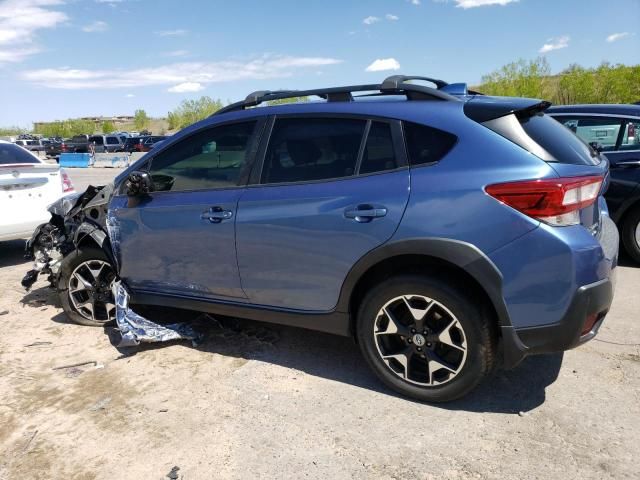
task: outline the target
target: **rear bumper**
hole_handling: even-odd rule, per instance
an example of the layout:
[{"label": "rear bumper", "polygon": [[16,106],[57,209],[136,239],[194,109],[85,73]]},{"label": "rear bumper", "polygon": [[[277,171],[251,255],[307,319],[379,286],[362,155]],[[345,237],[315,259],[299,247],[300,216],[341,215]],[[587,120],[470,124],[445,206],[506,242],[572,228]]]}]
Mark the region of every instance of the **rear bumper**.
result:
[{"label": "rear bumper", "polygon": [[552,324],[533,327],[516,329],[511,326],[502,326],[503,355],[504,367],[509,368],[514,367],[528,355],[546,353],[560,352],[574,348],[594,338],[602,324],[613,300],[614,278],[612,277],[579,288],[575,294],[568,310],[560,322]]}]

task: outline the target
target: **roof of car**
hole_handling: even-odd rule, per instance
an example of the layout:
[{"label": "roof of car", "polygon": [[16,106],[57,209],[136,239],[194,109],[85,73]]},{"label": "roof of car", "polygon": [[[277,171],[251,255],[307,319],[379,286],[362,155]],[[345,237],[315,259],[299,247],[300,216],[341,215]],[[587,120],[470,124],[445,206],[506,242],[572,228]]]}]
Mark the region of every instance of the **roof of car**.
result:
[{"label": "roof of car", "polygon": [[549,113],[586,113],[603,114],[640,116],[640,105],[622,104],[585,104],[581,105],[563,105],[553,106],[548,109]]}]

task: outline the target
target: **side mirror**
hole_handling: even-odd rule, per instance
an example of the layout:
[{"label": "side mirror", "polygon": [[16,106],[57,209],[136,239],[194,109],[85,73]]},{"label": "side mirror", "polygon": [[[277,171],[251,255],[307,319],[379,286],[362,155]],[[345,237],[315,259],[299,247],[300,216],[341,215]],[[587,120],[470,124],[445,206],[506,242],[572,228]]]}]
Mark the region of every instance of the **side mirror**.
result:
[{"label": "side mirror", "polygon": [[589,144],[596,152],[601,153],[604,149],[603,145],[598,142],[590,142]]},{"label": "side mirror", "polygon": [[153,191],[153,183],[151,177],[147,172],[139,171],[134,171],[130,173],[125,182],[124,189],[126,194],[133,197],[145,195]]}]

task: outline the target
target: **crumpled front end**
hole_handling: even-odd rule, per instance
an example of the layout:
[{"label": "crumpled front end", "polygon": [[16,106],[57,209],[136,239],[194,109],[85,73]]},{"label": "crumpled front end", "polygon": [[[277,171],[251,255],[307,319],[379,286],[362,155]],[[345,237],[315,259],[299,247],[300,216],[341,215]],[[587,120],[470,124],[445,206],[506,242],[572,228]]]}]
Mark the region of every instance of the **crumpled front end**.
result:
[{"label": "crumpled front end", "polygon": [[[48,207],[51,217],[50,221],[37,227],[32,236],[26,243],[25,250],[25,257],[34,261],[33,268],[26,274],[21,283],[28,291],[40,275],[48,275],[48,279],[52,287],[57,287],[57,283],[63,258],[77,249],[79,244],[89,235],[95,239],[101,236],[107,237],[104,233],[108,203],[113,189],[112,184],[102,187],[89,186],[85,192],[69,195],[61,198]],[[111,251],[106,245],[96,242],[110,255]]]},{"label": "crumpled front end", "polygon": [[[21,283],[28,292],[40,275],[47,275],[51,287],[60,289],[61,266],[65,257],[79,248],[87,241],[102,249],[112,264],[114,272],[118,272],[118,266],[120,239],[120,231],[117,219],[107,208],[113,192],[113,184],[102,187],[88,187],[86,191],[62,198],[48,207],[51,217],[50,221],[37,227],[32,236],[27,242],[25,256],[34,261],[32,269],[27,272]],[[174,323],[164,325],[150,321],[133,311],[129,304],[129,291],[117,275],[111,287],[116,307],[115,320],[122,339],[116,347],[128,347],[150,342],[163,342],[173,340],[190,340],[195,343],[202,337],[188,322]]]}]

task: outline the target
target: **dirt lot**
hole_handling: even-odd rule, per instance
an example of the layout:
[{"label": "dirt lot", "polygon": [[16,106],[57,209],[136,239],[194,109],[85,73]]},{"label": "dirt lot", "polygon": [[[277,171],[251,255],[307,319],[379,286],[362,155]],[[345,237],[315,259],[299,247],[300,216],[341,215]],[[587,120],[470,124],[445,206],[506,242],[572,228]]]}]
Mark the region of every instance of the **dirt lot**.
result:
[{"label": "dirt lot", "polygon": [[[423,405],[396,396],[381,385],[366,368],[351,340],[302,330],[270,326],[252,326],[239,330],[212,328],[205,342],[196,348],[185,342],[117,351],[103,329],[68,324],[54,293],[41,281],[27,294],[18,283],[29,265],[22,260],[22,242],[0,242],[1,327],[0,352],[0,479],[62,478],[75,479],[162,479],[177,465],[177,478],[387,478],[496,478],[637,478],[640,453],[640,295],[640,268],[625,265],[619,269],[615,304],[597,340],[562,355],[529,358],[515,370],[498,373],[466,399],[444,406]],[[81,183],[90,172],[71,172],[77,184]],[[97,363],[58,369],[83,362]]]}]

